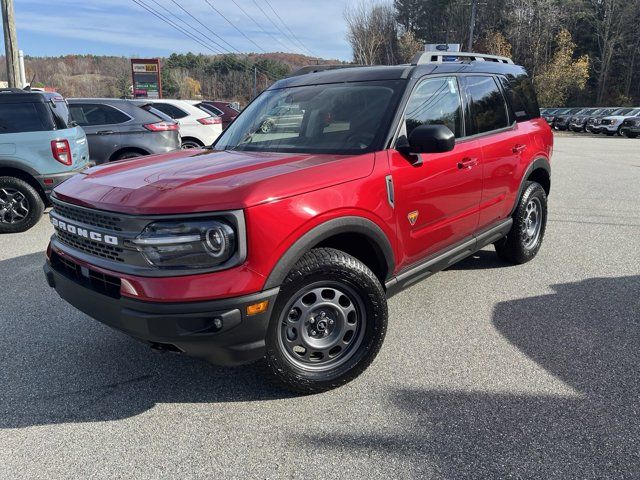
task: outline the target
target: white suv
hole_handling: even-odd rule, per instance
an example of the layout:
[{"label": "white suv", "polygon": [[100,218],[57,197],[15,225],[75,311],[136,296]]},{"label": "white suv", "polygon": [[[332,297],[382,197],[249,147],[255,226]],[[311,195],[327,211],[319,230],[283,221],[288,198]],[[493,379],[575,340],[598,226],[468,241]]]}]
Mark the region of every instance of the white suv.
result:
[{"label": "white suv", "polygon": [[222,121],[220,117],[212,116],[208,113],[192,105],[188,101],[169,99],[155,99],[146,101],[153,104],[156,109],[166,114],[179,123],[183,149],[194,148],[199,148],[210,145],[215,141],[222,132]]},{"label": "white suv", "polygon": [[621,135],[620,131],[622,124],[626,118],[640,116],[640,108],[629,108],[620,110],[614,115],[603,117],[599,126],[599,133],[604,133],[609,136],[616,134]]}]

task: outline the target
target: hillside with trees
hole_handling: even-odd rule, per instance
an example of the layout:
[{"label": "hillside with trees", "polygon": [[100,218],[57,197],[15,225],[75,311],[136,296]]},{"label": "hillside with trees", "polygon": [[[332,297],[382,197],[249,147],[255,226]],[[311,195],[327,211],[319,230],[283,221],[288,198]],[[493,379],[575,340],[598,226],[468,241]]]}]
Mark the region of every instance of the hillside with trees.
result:
[{"label": "hillside with trees", "polygon": [[[275,81],[303,66],[318,63],[340,63],[335,60],[321,60],[298,54],[277,52],[264,54],[229,55],[175,54],[161,59],[163,96],[190,99],[199,97],[235,101],[245,104],[251,99],[255,73],[258,93]],[[34,79],[33,86],[49,86],[67,97],[121,97],[129,95],[132,81],[130,59],[125,57],[84,55],[68,55],[59,57],[25,57],[25,68],[28,80]],[[0,78],[6,78],[4,57],[0,57]]]},{"label": "hillside with trees", "polygon": [[[478,0],[473,42],[473,51],[511,56],[515,62],[524,65],[533,77],[543,105],[640,105],[640,0]],[[352,46],[354,62],[366,64],[389,64],[407,62],[426,43],[459,43],[466,47],[470,34],[471,0],[419,0],[369,1],[357,0],[344,11],[348,28],[348,40]]]}]

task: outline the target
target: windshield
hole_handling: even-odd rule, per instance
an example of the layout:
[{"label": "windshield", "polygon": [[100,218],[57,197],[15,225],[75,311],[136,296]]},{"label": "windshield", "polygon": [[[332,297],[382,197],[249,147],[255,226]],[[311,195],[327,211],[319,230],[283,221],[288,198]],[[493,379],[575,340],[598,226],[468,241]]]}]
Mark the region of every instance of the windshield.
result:
[{"label": "windshield", "polygon": [[405,82],[401,80],[299,86],[265,91],[242,112],[237,119],[222,135],[214,145],[215,150],[230,150],[280,152],[349,154],[363,153],[379,149]]}]

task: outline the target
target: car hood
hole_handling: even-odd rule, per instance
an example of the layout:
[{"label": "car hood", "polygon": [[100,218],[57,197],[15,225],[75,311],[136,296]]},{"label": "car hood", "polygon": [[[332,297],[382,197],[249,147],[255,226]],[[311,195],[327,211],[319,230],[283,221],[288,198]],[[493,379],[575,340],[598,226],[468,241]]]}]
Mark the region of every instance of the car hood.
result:
[{"label": "car hood", "polygon": [[117,162],[93,168],[73,177],[56,188],[55,195],[60,200],[92,208],[132,214],[164,214],[215,211],[244,208],[261,203],[268,202],[368,176],[373,170],[376,154],[343,155],[217,151],[205,150],[184,150],[162,155],[155,155]]}]

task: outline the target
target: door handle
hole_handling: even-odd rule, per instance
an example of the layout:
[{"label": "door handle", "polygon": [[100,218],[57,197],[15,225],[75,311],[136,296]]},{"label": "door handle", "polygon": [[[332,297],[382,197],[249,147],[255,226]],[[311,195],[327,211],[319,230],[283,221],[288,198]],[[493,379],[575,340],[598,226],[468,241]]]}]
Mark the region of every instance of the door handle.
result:
[{"label": "door handle", "polygon": [[464,158],[460,161],[457,164],[458,169],[470,169],[478,164],[478,160],[466,157],[467,158]]},{"label": "door handle", "polygon": [[114,134],[115,132],[111,130],[105,130],[101,131],[98,131],[97,134],[100,135],[107,135]]},{"label": "door handle", "polygon": [[517,144],[512,148],[513,153],[521,153],[525,151],[527,147],[526,145],[522,144]]}]

